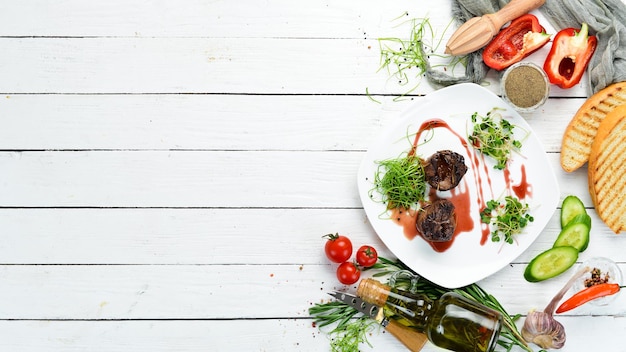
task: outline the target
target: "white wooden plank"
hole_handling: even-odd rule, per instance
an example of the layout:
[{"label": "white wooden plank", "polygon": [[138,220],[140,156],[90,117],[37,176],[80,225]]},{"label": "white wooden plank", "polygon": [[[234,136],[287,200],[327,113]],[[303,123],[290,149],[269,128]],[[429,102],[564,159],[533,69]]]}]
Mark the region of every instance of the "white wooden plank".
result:
[{"label": "white wooden plank", "polygon": [[361,153],[319,152],[201,152],[197,151],[161,152],[69,152],[17,152],[0,154],[0,168],[8,171],[0,175],[0,192],[3,196],[1,203],[6,206],[46,206],[145,207],[294,207],[359,206],[355,177]]},{"label": "white wooden plank", "polygon": [[[377,97],[383,104],[377,104],[364,96],[234,95],[10,95],[0,98],[0,150],[53,150],[132,149],[167,150],[173,149],[234,150],[366,150],[374,138],[404,110],[421,101],[420,97],[394,102],[392,97]],[[583,102],[584,98],[550,99],[542,109],[525,117],[548,152],[559,152],[564,128]]]},{"label": "white wooden plank", "polygon": [[394,24],[393,19],[408,11],[415,17],[428,16],[432,21],[439,20],[445,25],[450,17],[449,5],[443,2],[436,7],[413,6],[398,0],[386,2],[384,7],[374,0],[360,1],[346,1],[322,4],[315,1],[300,1],[296,3],[286,0],[256,1],[252,0],[238,1],[236,6],[226,0],[210,1],[185,0],[174,3],[166,1],[114,1],[90,4],[80,1],[61,1],[52,5],[46,1],[28,0],[23,2],[5,4],[0,14],[0,36],[72,36],[179,37],[304,37],[361,38],[374,35],[385,35],[381,28],[391,31]]},{"label": "white wooden plank", "polygon": [[[4,55],[0,56],[0,94],[31,93],[69,93],[92,94],[115,93],[228,93],[299,94],[365,94],[368,88],[370,94],[407,94],[414,85],[419,85],[413,94],[432,92],[434,88],[424,79],[415,78],[409,85],[400,85],[385,72],[378,72],[380,54],[377,40],[372,39],[218,38],[46,38],[0,38],[0,50]],[[586,97],[588,91],[582,84],[574,88],[555,92],[554,96]],[[489,89],[498,92],[498,75],[492,72],[487,81]]]},{"label": "white wooden plank", "polygon": [[[372,229],[362,209],[306,209],[0,209],[0,223],[3,238],[0,242],[0,262],[4,264],[177,264],[185,265],[202,264],[327,264],[322,250],[324,242],[323,235],[337,232],[350,236],[355,248],[364,244],[374,245],[382,256],[392,256]],[[590,246],[579,258],[582,262],[594,256],[605,256],[620,262],[626,262],[626,253],[622,250],[621,237],[612,233],[601,221],[593,210],[588,210],[593,219]],[[551,220],[533,245],[516,259],[514,263],[526,263],[538,254],[552,246],[560,230],[559,212],[555,211]]]},{"label": "white wooden plank", "polygon": [[242,93],[258,92],[278,94],[317,93],[343,93],[364,94],[369,82],[375,82],[379,53],[370,48],[375,42],[350,39],[301,39],[183,38],[170,39],[154,38],[54,38],[43,40],[36,38],[0,39],[0,50],[5,54],[0,57],[0,92],[15,93]]},{"label": "white wooden plank", "polygon": [[[107,151],[53,152],[0,152],[0,168],[7,171],[0,174],[0,206],[51,207],[61,206],[100,207],[327,207],[361,207],[356,184],[356,173],[364,152],[292,152],[270,151],[265,152],[193,151]],[[569,174],[559,169],[559,154],[547,154],[559,183],[562,195],[571,194],[575,189],[582,193],[587,188],[587,176],[583,169]],[[591,204],[589,194],[579,194],[585,204]]]},{"label": "white wooden plank", "polygon": [[[389,254],[369,226],[359,202],[354,181],[357,166],[370,140],[408,104],[392,102],[393,96],[407,91],[378,71],[377,36],[405,36],[409,31],[390,20],[407,9],[413,16],[427,14],[440,26],[448,21],[448,3],[420,7],[396,0],[382,4],[373,0],[327,3],[279,0],[238,2],[185,0],[181,2],[145,1],[87,3],[73,0],[50,3],[37,0],[1,4],[0,19],[0,205],[0,351],[151,351],[208,350],[327,351],[329,342],[313,328],[305,310],[312,304],[326,298],[325,292],[337,288],[333,266],[324,260],[320,235],[335,231],[347,233],[357,242],[373,241],[385,256]],[[546,230],[514,263],[480,283],[515,314],[542,307],[566,280],[566,275],[540,284],[525,283],[521,274],[528,260],[551,244],[559,229],[556,212]],[[558,152],[562,130],[585,96],[585,86],[565,91],[553,88],[551,96],[577,99],[551,99],[540,111],[527,117],[544,142],[564,195],[577,193],[588,206],[585,169],[567,175],[558,168]],[[586,306],[558,319],[566,324],[568,344],[564,351],[597,349],[597,341],[619,347],[626,326],[623,295],[613,305],[597,308]],[[611,234],[591,210],[594,223],[591,244],[580,260],[601,254],[626,263],[619,236]],[[405,350],[388,335],[372,335],[375,350]],[[498,92],[498,74],[490,71],[488,89]],[[380,106],[366,99],[366,87],[384,103]],[[419,95],[433,90],[425,83],[416,91]],[[541,51],[530,59],[541,62]],[[424,351],[438,350],[430,345]]]},{"label": "white wooden plank", "polygon": [[324,234],[340,232],[350,237],[354,243],[355,249],[362,244],[373,244],[383,256],[391,256],[380,240],[373,234],[362,209],[1,209],[0,214],[0,223],[3,230],[0,245],[0,262],[7,264],[224,264],[232,263],[249,264],[326,264],[323,256]]},{"label": "white wooden plank", "polygon": [[[291,319],[280,319],[276,320],[228,320],[206,321],[16,321],[0,321],[0,348],[16,352],[47,351],[51,352],[64,351],[122,352],[131,350],[139,352],[184,351],[194,352],[217,351],[330,351],[330,343],[326,335],[321,333],[311,325],[309,320]],[[567,340],[565,347],[560,351],[590,351],[598,348],[599,340],[602,346],[611,346],[611,351],[623,352],[621,337],[626,331],[626,320],[622,317],[563,317],[559,319],[566,326]],[[406,351],[405,347],[395,340],[390,334],[375,329],[368,337],[371,347],[366,344],[361,345],[360,351]],[[428,352],[442,351],[428,342],[421,351]],[[522,349],[514,349],[513,352],[518,352]]]},{"label": "white wooden plank", "polygon": [[[335,277],[336,264],[320,265],[240,265],[236,264],[218,265],[31,265],[0,265],[0,282],[3,288],[0,292],[0,319],[38,320],[183,319],[218,319],[297,318],[308,316],[308,308],[315,303],[329,300],[328,292],[339,289],[356,290],[355,284],[348,287],[340,284]],[[511,264],[477,284],[494,295],[510,313],[525,314],[532,309],[543,309],[574,272],[578,265],[559,277],[539,283],[529,283],[522,277],[526,264]],[[626,312],[626,295],[620,293],[614,302],[605,306],[588,305],[568,312],[567,316],[606,315],[623,316]],[[620,263],[620,268],[624,271],[625,265]]]}]

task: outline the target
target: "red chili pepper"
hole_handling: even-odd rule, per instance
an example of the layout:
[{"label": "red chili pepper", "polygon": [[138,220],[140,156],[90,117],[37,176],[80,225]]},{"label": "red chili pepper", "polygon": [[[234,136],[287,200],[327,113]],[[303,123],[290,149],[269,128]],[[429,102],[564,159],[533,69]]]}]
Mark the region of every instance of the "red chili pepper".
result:
[{"label": "red chili pepper", "polygon": [[588,25],[584,22],[579,30],[572,28],[567,28],[559,31],[555,37],[550,51],[544,63],[544,70],[547,74],[551,83],[555,84],[564,89],[573,87],[579,82],[597,46],[597,37],[588,35]]},{"label": "red chili pepper", "polygon": [[540,25],[537,17],[531,14],[527,14],[519,17],[511,22],[510,25],[500,31],[496,37],[486,46],[483,52],[483,61],[490,67],[497,70],[502,70],[521,60],[532,53],[545,45],[550,40],[550,35],[546,33],[544,27]]},{"label": "red chili pepper", "polygon": [[562,313],[570,310],[580,306],[594,299],[600,298],[606,296],[612,295],[620,291],[620,287],[619,284],[613,283],[604,283],[591,286],[578,292],[564,302],[557,308],[556,313]]}]

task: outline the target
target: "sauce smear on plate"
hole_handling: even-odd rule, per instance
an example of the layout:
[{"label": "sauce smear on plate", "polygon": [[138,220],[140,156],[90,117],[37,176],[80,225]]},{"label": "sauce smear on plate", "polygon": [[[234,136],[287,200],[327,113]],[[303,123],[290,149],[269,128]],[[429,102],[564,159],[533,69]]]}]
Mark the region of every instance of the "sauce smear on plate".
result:
[{"label": "sauce smear on plate", "polygon": [[[418,236],[423,238],[436,252],[443,252],[450,248],[458,235],[465,232],[471,232],[476,227],[475,218],[480,219],[480,214],[471,214],[472,202],[472,196],[469,191],[468,182],[464,176],[461,184],[449,191],[441,192],[431,188],[428,197],[431,202],[440,198],[446,198],[454,204],[457,224],[453,237],[450,241],[440,242],[426,241],[416,228],[417,210],[411,209],[393,209],[391,216],[392,220],[403,228],[405,236],[411,240]],[[490,170],[482,154],[478,153],[469,143],[466,138],[450,127],[448,123],[440,119],[431,119],[422,123],[415,136],[409,155],[416,155],[419,144],[428,142],[430,137],[422,139],[423,133],[439,128],[445,129],[458,139],[459,144],[463,147],[470,162],[474,182],[476,190],[476,204],[479,211],[486,207],[485,191],[490,192],[491,199],[494,199]],[[532,186],[527,180],[525,167],[522,163],[521,170],[521,179],[519,184],[515,184],[509,169],[505,167],[504,174],[507,193],[516,195],[520,200],[532,196]],[[484,245],[489,238],[490,232],[489,226],[479,221],[481,235],[480,244]],[[487,190],[483,189],[483,184],[487,185]]]}]

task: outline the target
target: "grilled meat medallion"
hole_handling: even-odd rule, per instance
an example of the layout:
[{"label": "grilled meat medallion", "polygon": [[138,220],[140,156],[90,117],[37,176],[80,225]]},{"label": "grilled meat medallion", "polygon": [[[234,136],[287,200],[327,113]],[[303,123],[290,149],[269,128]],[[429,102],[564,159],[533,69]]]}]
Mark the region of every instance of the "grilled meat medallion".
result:
[{"label": "grilled meat medallion", "polygon": [[455,207],[453,203],[446,199],[438,199],[428,204],[418,211],[416,226],[417,229],[427,241],[440,242],[450,241],[453,237],[456,227],[456,218]]},{"label": "grilled meat medallion", "polygon": [[435,153],[426,160],[424,164],[425,177],[430,186],[440,191],[446,191],[456,187],[468,169],[465,163],[463,156],[455,152],[448,150],[443,150]]}]

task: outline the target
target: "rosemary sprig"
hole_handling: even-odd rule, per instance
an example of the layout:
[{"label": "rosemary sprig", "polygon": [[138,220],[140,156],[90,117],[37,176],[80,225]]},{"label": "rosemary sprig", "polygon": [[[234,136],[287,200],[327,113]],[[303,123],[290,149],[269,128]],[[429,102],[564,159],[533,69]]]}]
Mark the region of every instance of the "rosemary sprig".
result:
[{"label": "rosemary sprig", "polygon": [[314,316],[314,323],[320,328],[337,322],[337,328],[343,328],[350,320],[352,318],[359,313],[356,309],[340,301],[332,301],[327,303],[316,304],[309,309],[309,314]]},{"label": "rosemary sprig", "polygon": [[367,334],[377,325],[375,321],[364,316],[354,308],[340,301],[333,301],[325,303],[319,303],[309,308],[309,314],[314,317],[314,324],[321,329],[335,323],[337,324],[328,333],[331,340],[331,350],[334,352],[352,352],[359,351],[359,344],[364,343],[371,345],[367,338]]},{"label": "rosemary sprig", "polygon": [[[498,344],[510,352],[515,345],[527,352],[534,352],[522,337],[514,322],[520,318],[520,314],[511,316],[494,296],[488,293],[477,284],[473,284],[452,290],[438,286],[421,277],[399,260],[392,260],[380,257],[378,263],[365,270],[373,272],[373,277],[381,277],[386,276],[388,285],[397,288],[427,295],[430,299],[436,299],[445,293],[451,291],[478,302],[499,312],[503,315],[504,326],[500,334]],[[374,320],[368,320],[355,309],[342,302],[334,301],[326,303],[319,303],[309,308],[309,314],[314,317],[314,322],[322,327],[337,323],[336,327],[329,332],[332,338],[331,346],[333,351],[352,352],[357,352],[359,343],[369,343],[366,338],[366,334],[374,325]],[[338,345],[342,349],[335,349]]]},{"label": "rosemary sprig", "polygon": [[366,337],[374,327],[376,322],[366,317],[360,317],[347,324],[343,325],[343,328],[335,329],[331,335],[331,352],[342,352],[359,351],[359,345],[365,342],[368,346],[373,347]]}]

